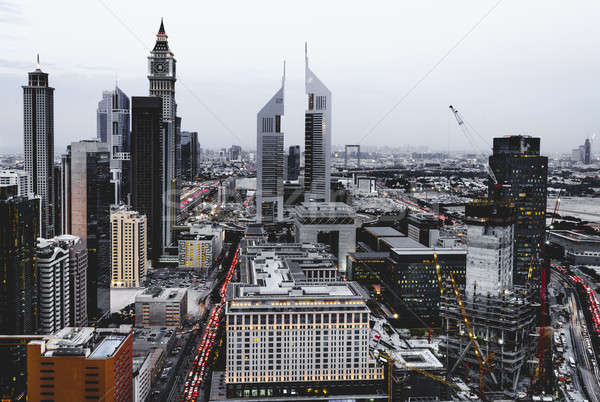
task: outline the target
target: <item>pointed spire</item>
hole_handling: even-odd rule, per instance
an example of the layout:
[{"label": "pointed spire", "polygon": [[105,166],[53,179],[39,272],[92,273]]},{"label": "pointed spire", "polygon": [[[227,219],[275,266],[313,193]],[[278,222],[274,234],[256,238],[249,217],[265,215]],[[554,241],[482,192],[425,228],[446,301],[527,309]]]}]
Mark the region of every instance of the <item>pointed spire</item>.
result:
[{"label": "pointed spire", "polygon": [[308,65],[308,59],[307,42],[305,42],[305,61],[307,67]]},{"label": "pointed spire", "polygon": [[39,53],[37,54],[36,69],[41,71],[41,67],[39,57]]},{"label": "pointed spire", "polygon": [[286,61],[284,58],[283,64],[283,68],[282,83],[282,87],[286,86],[285,85],[286,73]]},{"label": "pointed spire", "polygon": [[164,27],[164,24],[162,16],[161,18],[161,22],[160,27],[158,33],[159,34],[166,34]]}]

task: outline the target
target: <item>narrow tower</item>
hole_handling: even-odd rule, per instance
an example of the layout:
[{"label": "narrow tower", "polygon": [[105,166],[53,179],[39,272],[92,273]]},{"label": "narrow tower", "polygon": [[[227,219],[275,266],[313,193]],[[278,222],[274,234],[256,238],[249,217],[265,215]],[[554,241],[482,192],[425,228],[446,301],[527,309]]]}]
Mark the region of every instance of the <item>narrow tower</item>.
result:
[{"label": "narrow tower", "polygon": [[285,61],[281,87],[257,115],[257,194],[256,198],[257,222],[271,222],[283,220],[283,178],[284,156],[284,136],[281,130],[281,117],[284,113]]},{"label": "narrow tower", "polygon": [[305,114],[305,175],[304,179],[305,201],[330,201],[330,165],[331,143],[331,92],[317,77],[308,66],[307,46],[305,44],[305,89],[308,96],[308,105]]},{"label": "narrow tower", "polygon": [[38,54],[36,70],[28,73],[28,84],[23,86],[24,100],[24,140],[25,170],[29,173],[31,186],[30,191],[41,197],[42,205],[42,229],[41,233],[43,237],[49,238],[54,236],[54,137],[53,98],[54,88],[49,87],[48,74],[41,70]]}]

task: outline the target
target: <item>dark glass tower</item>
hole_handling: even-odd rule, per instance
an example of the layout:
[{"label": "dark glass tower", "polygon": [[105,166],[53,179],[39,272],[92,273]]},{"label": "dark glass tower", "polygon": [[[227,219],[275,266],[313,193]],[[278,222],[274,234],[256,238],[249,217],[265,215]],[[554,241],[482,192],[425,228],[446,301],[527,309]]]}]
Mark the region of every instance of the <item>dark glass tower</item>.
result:
[{"label": "dark glass tower", "polygon": [[514,250],[513,283],[522,286],[526,285],[530,266],[533,266],[535,283],[539,283],[540,263],[541,265],[540,247],[544,239],[546,211],[547,185],[547,172],[548,158],[540,155],[540,138],[527,136],[509,136],[500,138],[494,138],[493,149],[493,155],[489,159],[489,165],[497,180],[497,184],[490,182],[489,193],[490,199],[504,200],[515,204],[516,220],[514,231]]},{"label": "dark glass tower", "polygon": [[132,97],[131,162],[131,176],[130,181],[131,185],[132,205],[134,210],[147,217],[147,224],[149,257],[156,263],[162,252],[162,229],[165,224],[162,213],[163,191],[163,145],[162,140],[165,129],[162,118],[162,98],[155,96],[147,97]]},{"label": "dark glass tower", "polygon": [[197,173],[199,152],[198,136],[198,132],[189,132],[183,131],[181,134],[181,169],[183,178],[187,180],[193,180]]},{"label": "dark glass tower", "polygon": [[42,224],[41,233],[43,237],[49,238],[54,236],[54,146],[53,96],[54,88],[49,87],[48,74],[41,70],[38,55],[37,67],[35,71],[29,73],[28,80],[28,85],[23,86],[24,106],[24,142],[25,170],[29,173],[31,182],[31,191],[42,198]]},{"label": "dark glass tower", "polygon": [[301,154],[299,145],[289,146],[288,162],[287,165],[287,180],[298,180],[299,175],[300,171],[300,162]]},{"label": "dark glass tower", "polygon": [[63,156],[63,165],[64,175],[70,183],[63,183],[64,193],[61,198],[63,205],[67,205],[63,211],[64,233],[72,234],[81,238],[88,250],[87,294],[88,304],[87,311],[91,320],[110,307],[108,299],[110,268],[110,207],[114,200],[113,187],[111,183],[110,158],[109,145],[92,139],[73,143],[68,148],[68,155]]}]

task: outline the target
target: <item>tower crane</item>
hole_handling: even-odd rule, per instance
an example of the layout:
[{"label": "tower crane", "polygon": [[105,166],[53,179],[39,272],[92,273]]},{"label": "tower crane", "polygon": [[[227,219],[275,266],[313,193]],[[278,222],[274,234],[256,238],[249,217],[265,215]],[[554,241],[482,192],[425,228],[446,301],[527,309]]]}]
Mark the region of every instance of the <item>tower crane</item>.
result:
[{"label": "tower crane", "polygon": [[[485,153],[475,144],[474,139],[475,139],[470,132],[462,116],[454,106],[450,104],[449,108],[451,111],[463,133],[473,148],[477,149],[481,153],[485,155]],[[491,179],[495,185],[498,185],[498,181],[495,175],[489,165],[489,163],[486,163],[486,170]],[[481,140],[485,142],[485,140],[478,134],[477,134]]]},{"label": "tower crane", "polygon": [[[472,330],[471,325],[466,312],[462,298],[452,272],[450,272],[450,276],[455,296],[464,321],[467,332],[476,357],[479,363],[479,388],[480,396],[483,397],[485,384],[484,379],[485,374],[491,371],[495,355],[491,353],[486,357],[484,358],[475,336]],[[492,377],[496,383],[495,378],[492,373]]]}]

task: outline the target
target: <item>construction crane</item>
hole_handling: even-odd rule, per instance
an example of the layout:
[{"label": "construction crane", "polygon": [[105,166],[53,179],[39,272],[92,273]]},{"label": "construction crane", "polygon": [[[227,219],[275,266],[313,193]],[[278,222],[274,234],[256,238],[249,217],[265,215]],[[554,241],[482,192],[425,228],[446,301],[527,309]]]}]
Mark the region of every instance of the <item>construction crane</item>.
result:
[{"label": "construction crane", "polygon": [[416,372],[428,377],[433,380],[441,383],[449,387],[455,388],[460,391],[463,390],[456,384],[452,383],[448,381],[444,378],[431,373],[426,370],[411,366],[399,360],[394,359],[386,353],[381,351],[377,351],[377,354],[387,362],[388,377],[387,382],[388,402],[393,402],[393,369],[396,362],[408,369]]},{"label": "construction crane", "polygon": [[462,298],[452,272],[450,272],[450,276],[455,296],[465,324],[470,341],[479,364],[479,388],[480,396],[483,397],[485,384],[484,377],[487,372],[490,372],[493,365],[494,354],[490,353],[485,359],[483,356],[480,347],[472,330],[471,325],[466,312]]},{"label": "construction crane", "polygon": [[[468,128],[461,114],[451,105],[448,107],[451,111],[463,133],[468,141],[474,149],[478,150],[482,154],[486,155],[475,143],[475,139]],[[486,163],[486,170],[491,179],[495,185],[498,185],[498,181],[495,175],[489,165],[489,163]],[[475,130],[475,132],[484,143],[485,141]]]}]

